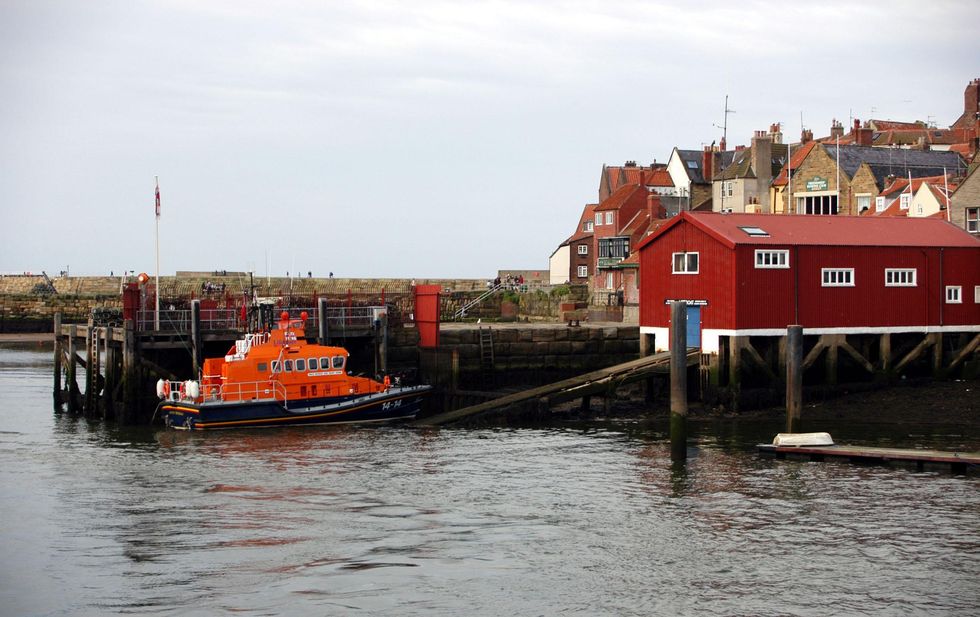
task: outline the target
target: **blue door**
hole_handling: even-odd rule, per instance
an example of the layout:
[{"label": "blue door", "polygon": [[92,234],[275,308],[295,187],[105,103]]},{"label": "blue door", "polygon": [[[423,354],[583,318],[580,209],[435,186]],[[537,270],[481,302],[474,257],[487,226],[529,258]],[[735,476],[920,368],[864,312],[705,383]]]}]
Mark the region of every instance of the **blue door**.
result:
[{"label": "blue door", "polygon": [[700,347],[701,343],[701,324],[700,311],[701,307],[688,305],[687,308],[687,331],[686,335],[687,343],[687,347]]}]

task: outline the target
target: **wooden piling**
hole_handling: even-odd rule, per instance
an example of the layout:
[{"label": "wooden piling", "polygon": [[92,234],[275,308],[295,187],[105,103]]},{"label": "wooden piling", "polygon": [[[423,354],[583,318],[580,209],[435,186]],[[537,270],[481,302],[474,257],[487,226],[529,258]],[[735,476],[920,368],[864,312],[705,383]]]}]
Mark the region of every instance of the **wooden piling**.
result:
[{"label": "wooden piling", "polygon": [[803,372],[802,368],[803,356],[803,328],[799,325],[792,325],[788,327],[785,347],[786,369],[786,431],[790,433],[797,432],[800,428],[802,404],[802,394]]},{"label": "wooden piling", "polygon": [[136,352],[136,341],[134,323],[131,319],[127,319],[124,324],[122,391],[123,397],[123,406],[120,419],[125,423],[133,423],[137,417],[139,379]]},{"label": "wooden piling", "polygon": [[201,371],[203,352],[203,342],[201,338],[201,306],[199,298],[191,301],[191,330],[192,350],[193,372],[195,376],[200,375]]},{"label": "wooden piling", "polygon": [[75,342],[77,334],[77,325],[71,324],[68,331],[67,344],[66,382],[67,400],[67,410],[73,414],[78,412],[77,389],[77,355],[75,347]]},{"label": "wooden piling", "polygon": [[88,321],[88,326],[86,330],[86,352],[85,379],[84,402],[83,411],[84,415],[89,416],[93,413],[95,405],[95,400],[94,396],[95,388],[95,374],[96,366],[94,360],[94,345],[93,341],[95,332],[94,321],[91,317]]},{"label": "wooden piling", "polygon": [[687,304],[678,300],[671,303],[670,350],[670,365],[671,387],[670,404],[671,408],[670,421],[671,453],[672,460],[679,461],[686,460],[687,454],[687,415],[688,411],[687,394],[687,351],[686,347],[687,321]]},{"label": "wooden piling", "polygon": [[62,314],[57,311],[54,316],[54,358],[54,383],[53,398],[54,410],[57,412],[61,411],[63,399],[62,394],[62,362],[63,350],[61,334],[61,326]]},{"label": "wooden piling", "polygon": [[378,349],[380,371],[382,375],[388,375],[388,317],[386,312],[380,315],[380,341]]},{"label": "wooden piling", "polygon": [[327,346],[329,337],[329,328],[327,318],[327,298],[322,297],[318,299],[318,344]]}]

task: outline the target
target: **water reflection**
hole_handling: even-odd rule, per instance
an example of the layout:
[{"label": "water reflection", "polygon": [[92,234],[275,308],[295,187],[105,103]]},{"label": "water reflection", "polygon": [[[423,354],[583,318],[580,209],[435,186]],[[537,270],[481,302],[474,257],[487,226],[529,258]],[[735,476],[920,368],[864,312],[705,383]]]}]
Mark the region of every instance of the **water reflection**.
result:
[{"label": "water reflection", "polygon": [[[666,421],[605,420],[523,429],[435,429],[311,427],[195,434],[105,425],[50,413],[50,357],[0,351],[0,516],[5,521],[0,537],[7,554],[0,562],[0,602],[8,614],[62,613],[247,614],[337,613],[386,614],[773,614],[772,598],[779,597],[779,612],[793,615],[884,614],[892,612],[966,614],[978,603],[980,482],[975,478],[881,468],[766,460],[756,457],[750,446],[779,430],[780,420],[691,422],[687,464],[671,463]],[[900,438],[867,432],[867,440]]]}]

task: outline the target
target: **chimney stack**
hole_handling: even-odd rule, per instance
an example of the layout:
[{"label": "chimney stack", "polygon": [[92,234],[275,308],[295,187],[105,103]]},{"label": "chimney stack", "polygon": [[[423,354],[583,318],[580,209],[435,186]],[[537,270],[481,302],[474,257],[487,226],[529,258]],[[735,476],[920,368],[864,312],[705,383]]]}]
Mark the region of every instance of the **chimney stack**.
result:
[{"label": "chimney stack", "polygon": [[647,198],[647,209],[649,218],[652,223],[653,220],[665,218],[665,212],[659,195],[655,194],[649,194]]},{"label": "chimney stack", "polygon": [[711,183],[713,178],[713,157],[714,159],[713,151],[714,147],[713,146],[705,146],[704,148],[702,164],[702,174],[704,179],[707,183]]},{"label": "chimney stack", "polygon": [[843,124],[835,119],[833,119],[831,129],[830,138],[836,138],[843,137]]},{"label": "chimney stack", "polygon": [[761,213],[769,213],[769,188],[772,178],[772,152],[773,140],[771,136],[764,131],[756,131],[752,141],[752,166],[756,176],[756,192]]},{"label": "chimney stack", "polygon": [[806,129],[801,130],[801,145],[808,143],[813,141],[813,135],[812,130]]}]

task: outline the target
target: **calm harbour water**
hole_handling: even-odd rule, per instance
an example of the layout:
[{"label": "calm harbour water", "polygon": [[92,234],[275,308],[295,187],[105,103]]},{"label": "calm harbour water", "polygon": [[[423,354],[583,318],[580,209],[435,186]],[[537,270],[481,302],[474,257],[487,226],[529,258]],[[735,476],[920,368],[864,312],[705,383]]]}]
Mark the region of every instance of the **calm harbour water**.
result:
[{"label": "calm harbour water", "polygon": [[[686,467],[672,467],[663,423],[612,420],[516,429],[301,428],[190,434],[150,429],[120,429],[51,412],[51,352],[45,347],[0,349],[0,615],[215,615],[977,615],[980,608],[980,479],[935,472],[759,459],[751,446],[779,431],[778,421],[697,423]],[[945,439],[940,428],[934,436],[888,435],[891,445],[936,445]],[[836,438],[863,439],[857,429],[829,427]],[[962,434],[953,438],[974,449],[980,437]]]}]

